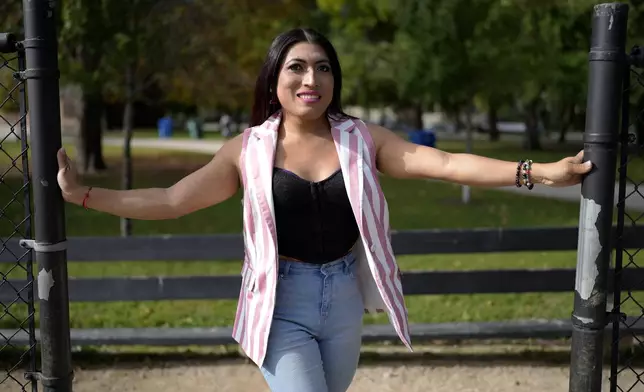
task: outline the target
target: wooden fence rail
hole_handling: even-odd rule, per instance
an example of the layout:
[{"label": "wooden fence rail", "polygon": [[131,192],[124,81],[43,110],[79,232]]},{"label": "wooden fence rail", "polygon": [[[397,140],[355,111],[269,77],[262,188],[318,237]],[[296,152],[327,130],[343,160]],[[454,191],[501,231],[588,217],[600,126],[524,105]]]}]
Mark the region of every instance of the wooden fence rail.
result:
[{"label": "wooden fence rail", "polygon": [[[576,250],[578,229],[574,227],[558,228],[436,230],[401,231],[392,233],[392,244],[396,255],[441,254]],[[186,261],[209,260],[241,260],[243,253],[242,235],[217,235],[181,236],[118,237],[77,237],[68,239],[68,261],[87,262],[178,260]],[[97,302],[228,299],[237,299],[242,278],[238,275],[229,276],[131,277],[69,278],[69,299],[73,302]],[[454,294],[557,292],[570,292],[574,291],[575,269],[502,269],[497,270],[445,271],[404,271],[402,276],[404,295],[431,295]],[[433,339],[536,338],[555,338],[571,336],[570,322],[566,320],[511,320],[491,323],[448,323],[411,325],[414,340]],[[230,328],[117,328],[72,330],[72,340],[75,345],[115,344],[124,345],[180,345],[232,343]],[[0,281],[0,303],[8,304],[20,297],[26,298],[28,290],[37,289],[20,280],[4,279]],[[365,341],[395,340],[396,334],[389,325],[366,325],[363,333]],[[644,270],[626,269],[622,274],[623,290],[644,291]],[[15,262],[15,255],[27,254],[16,239],[3,240],[0,263]],[[626,229],[624,236],[626,248],[644,248],[644,227]],[[26,337],[20,331],[0,330],[0,334],[13,337],[14,344],[27,343]],[[644,331],[644,327],[638,322],[635,328]]]}]

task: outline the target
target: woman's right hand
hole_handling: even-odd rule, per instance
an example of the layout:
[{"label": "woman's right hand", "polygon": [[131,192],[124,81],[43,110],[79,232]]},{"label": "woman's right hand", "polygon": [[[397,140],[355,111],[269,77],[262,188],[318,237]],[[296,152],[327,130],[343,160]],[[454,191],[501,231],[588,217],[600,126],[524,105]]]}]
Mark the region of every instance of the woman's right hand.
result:
[{"label": "woman's right hand", "polygon": [[69,202],[77,202],[77,196],[82,192],[82,188],[78,181],[78,176],[76,168],[66,152],[64,148],[60,148],[57,153],[58,168],[57,180],[64,199]]},{"label": "woman's right hand", "polygon": [[57,152],[58,170],[57,179],[64,200],[94,210],[125,218],[147,220],[175,219],[198,210],[212,206],[230,198],[236,194],[240,185],[237,162],[242,150],[243,135],[239,135],[225,143],[209,163],[167,188],[162,187],[116,190],[99,187],[90,188],[79,183],[76,167],[62,148]]}]

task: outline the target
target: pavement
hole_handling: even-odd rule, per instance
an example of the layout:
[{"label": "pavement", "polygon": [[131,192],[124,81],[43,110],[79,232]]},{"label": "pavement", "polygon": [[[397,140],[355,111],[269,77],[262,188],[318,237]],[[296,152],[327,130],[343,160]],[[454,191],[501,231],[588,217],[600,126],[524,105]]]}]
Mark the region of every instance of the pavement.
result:
[{"label": "pavement", "polygon": [[[529,191],[523,188],[518,188],[514,186],[499,188],[504,191],[520,193],[532,196],[572,201],[581,201],[581,185],[575,186],[560,188],[555,188],[544,186],[538,186]],[[627,184],[626,189],[626,210],[644,212],[644,182],[639,186],[639,195],[634,184]],[[615,183],[614,198],[616,205],[619,198],[619,188],[618,183]]]},{"label": "pavement", "polygon": [[[133,149],[138,148],[148,148],[170,150],[195,152],[199,153],[212,154],[216,153],[223,145],[225,141],[219,140],[205,140],[183,139],[163,139],[141,138],[133,138],[131,142],[131,146]],[[103,137],[103,145],[118,146],[123,146],[123,138],[119,137]]]},{"label": "pavement", "polygon": [[[188,151],[211,154],[216,153],[223,144],[223,141],[217,140],[168,139],[132,139],[132,148],[149,148],[173,150]],[[517,188],[513,186],[498,188],[497,189],[508,192],[520,193],[524,195],[577,202],[581,201],[581,185],[561,188],[555,188],[544,186],[537,186],[528,192],[525,188]],[[632,184],[627,184],[626,191],[626,195],[633,195],[627,198],[627,210],[644,212],[644,184],[641,185],[639,190],[640,194],[636,193],[636,187]],[[109,137],[103,139],[104,145],[115,145],[120,146],[123,142],[121,138]],[[616,183],[614,198],[617,204],[619,187]]]}]

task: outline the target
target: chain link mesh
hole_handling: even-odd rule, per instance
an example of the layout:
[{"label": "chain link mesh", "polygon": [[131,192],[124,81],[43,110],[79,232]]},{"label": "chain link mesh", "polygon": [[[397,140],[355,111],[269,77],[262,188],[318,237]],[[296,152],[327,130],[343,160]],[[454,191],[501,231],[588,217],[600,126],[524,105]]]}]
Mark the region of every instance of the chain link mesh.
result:
[{"label": "chain link mesh", "polygon": [[[644,70],[634,65],[627,68],[623,101],[622,128],[620,139],[618,211],[617,212],[617,240],[615,248],[615,280],[613,309],[612,313],[618,316],[613,321],[610,391],[644,391],[644,370],[641,365],[644,358],[644,337],[639,334],[644,318],[644,296],[641,291],[644,282],[637,282],[638,290],[624,289],[621,284],[627,274],[634,269],[644,268],[644,252],[640,249],[625,248],[623,244],[636,234],[635,229],[644,226],[644,164]],[[639,55],[639,48],[635,47],[630,56]]]},{"label": "chain link mesh", "polygon": [[[30,180],[28,164],[27,122],[26,111],[25,84],[19,77],[19,71],[24,70],[24,60],[23,51],[13,54],[0,54],[0,243],[0,355],[0,390],[8,384],[10,391],[37,391],[37,384],[24,374],[33,374],[36,370],[35,314],[33,292],[32,253],[28,250],[9,246],[9,240],[31,239],[31,223]],[[24,337],[28,337],[29,345],[15,343],[19,336],[25,341]],[[15,281],[27,283],[16,286]]]}]

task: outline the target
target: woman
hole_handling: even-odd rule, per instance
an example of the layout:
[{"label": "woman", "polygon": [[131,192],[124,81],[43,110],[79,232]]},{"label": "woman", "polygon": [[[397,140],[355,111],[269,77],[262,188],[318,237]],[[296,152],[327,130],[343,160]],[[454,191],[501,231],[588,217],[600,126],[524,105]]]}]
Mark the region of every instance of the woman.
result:
[{"label": "woman", "polygon": [[243,186],[243,212],[245,252],[239,301],[233,332],[245,353],[259,366],[272,391],[335,392],[347,390],[355,374],[360,352],[363,311],[386,311],[401,340],[411,349],[407,316],[399,274],[389,239],[388,207],[378,181],[378,171],[397,178],[432,178],[463,184],[486,186],[525,186],[531,189],[533,184],[564,186],[577,184],[591,168],[590,162],[582,163],[582,154],[553,163],[508,162],[467,154],[453,154],[409,143],[383,127],[365,123],[342,112],[340,101],[342,81],[338,57],[332,45],[319,33],[306,29],[293,29],[274,39],[256,84],[251,127],[225,144],[208,164],[166,189],[112,190],[82,186],[77,182],[75,169],[62,148],[58,156],[60,169],[58,179],[65,200],[114,215],[136,219],[173,219],[219,203],[233,196]]}]

